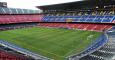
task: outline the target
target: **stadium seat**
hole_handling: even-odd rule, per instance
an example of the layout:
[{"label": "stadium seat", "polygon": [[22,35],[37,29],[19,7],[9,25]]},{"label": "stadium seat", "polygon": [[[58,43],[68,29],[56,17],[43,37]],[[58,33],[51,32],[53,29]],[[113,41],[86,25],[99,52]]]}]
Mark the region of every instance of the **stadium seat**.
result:
[{"label": "stadium seat", "polygon": [[40,22],[41,20],[41,15],[0,15],[0,24],[5,24],[12,23],[16,23],[29,22]]},{"label": "stadium seat", "polygon": [[39,24],[38,25],[38,26],[51,27],[57,27],[57,28],[61,27],[71,29],[78,29],[83,30],[96,31],[101,32],[105,29],[109,29],[113,27],[111,25],[107,25],[93,24],[76,24],[62,23],[41,23]]},{"label": "stadium seat", "polygon": [[[89,22],[93,23],[91,22],[96,23],[112,23],[113,21],[114,19],[115,21],[114,15],[110,15],[112,14],[108,11],[103,11],[105,12],[101,11],[102,12],[95,12],[97,13],[91,12],[81,12],[75,15],[74,13],[74,16],[70,15],[69,13],[64,15],[65,16],[59,16],[61,15],[55,16],[57,15],[51,16],[45,16],[47,15],[43,16],[42,21],[45,22],[66,22],[66,19],[71,18],[72,20],[72,22]],[[68,14],[69,14],[69,15],[68,16]]]},{"label": "stadium seat", "polygon": [[0,7],[0,14],[39,14],[39,10],[34,10],[24,9],[14,8],[10,8]]}]

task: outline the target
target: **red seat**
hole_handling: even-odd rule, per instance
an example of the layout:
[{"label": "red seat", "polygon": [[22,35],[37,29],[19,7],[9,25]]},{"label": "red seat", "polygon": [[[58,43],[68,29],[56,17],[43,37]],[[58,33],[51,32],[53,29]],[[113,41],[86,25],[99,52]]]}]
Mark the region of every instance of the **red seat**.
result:
[{"label": "red seat", "polygon": [[76,24],[62,23],[40,23],[39,26],[50,27],[57,27],[57,28],[61,27],[65,27],[71,29],[79,29],[83,30],[96,31],[100,31],[100,32],[104,30],[105,29],[109,29],[113,26],[109,25],[104,25],[100,24],[102,25],[98,24]]},{"label": "red seat", "polygon": [[28,22],[40,22],[42,17],[42,15],[1,15],[0,18],[0,24],[6,24],[11,23],[15,23]]}]

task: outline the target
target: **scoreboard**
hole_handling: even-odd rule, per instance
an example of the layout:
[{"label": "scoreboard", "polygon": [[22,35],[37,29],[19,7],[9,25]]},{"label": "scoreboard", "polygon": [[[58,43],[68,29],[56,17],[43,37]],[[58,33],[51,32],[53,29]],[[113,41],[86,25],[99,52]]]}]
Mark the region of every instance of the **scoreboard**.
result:
[{"label": "scoreboard", "polygon": [[0,7],[7,7],[7,2],[0,2]]}]

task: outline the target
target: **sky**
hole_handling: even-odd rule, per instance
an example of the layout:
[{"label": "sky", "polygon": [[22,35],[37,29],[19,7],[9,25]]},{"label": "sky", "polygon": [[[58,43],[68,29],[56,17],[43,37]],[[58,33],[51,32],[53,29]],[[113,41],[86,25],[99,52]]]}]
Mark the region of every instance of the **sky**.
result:
[{"label": "sky", "polygon": [[20,8],[31,9],[36,10],[38,9],[34,6],[48,5],[53,4],[63,3],[68,2],[79,1],[81,0],[0,0],[2,2],[7,2],[8,7],[16,8]]}]

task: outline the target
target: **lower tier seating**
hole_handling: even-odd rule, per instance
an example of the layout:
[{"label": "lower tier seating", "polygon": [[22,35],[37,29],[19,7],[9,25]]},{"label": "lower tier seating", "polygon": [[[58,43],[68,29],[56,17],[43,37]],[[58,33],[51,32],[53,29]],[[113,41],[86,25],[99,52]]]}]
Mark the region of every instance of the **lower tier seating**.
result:
[{"label": "lower tier seating", "polygon": [[0,60],[34,60],[34,59],[28,56],[24,56],[24,55],[14,51],[6,47],[2,46],[0,46]]},{"label": "lower tier seating", "polygon": [[[75,54],[71,56],[67,57],[67,60],[81,60],[79,59],[90,54],[93,52],[94,52],[99,49],[101,48],[99,47],[103,47],[101,46],[106,45],[104,44],[108,41],[106,36],[104,35],[106,34],[103,34],[99,36],[95,41],[90,44],[90,46],[85,49],[85,50],[78,54]],[[92,59],[91,59],[92,57],[88,60],[96,60],[96,58]],[[102,55],[101,53],[100,55]],[[89,56],[88,57],[89,59]]]},{"label": "lower tier seating", "polygon": [[[109,36],[108,41],[106,44],[96,51],[86,56],[79,59],[80,60],[115,60],[115,34],[108,33],[108,38]],[[115,33],[115,32],[111,32],[114,33]]]},{"label": "lower tier seating", "polygon": [[38,24],[38,26],[47,27],[53,27],[58,28],[62,28],[75,29],[83,30],[96,31],[103,31],[103,30],[112,28],[112,26],[110,25],[96,24],[76,24],[62,23],[42,23]]},{"label": "lower tier seating", "polygon": [[24,28],[37,26],[38,23],[22,23],[20,24],[8,24],[0,25],[0,30],[9,30],[13,29]]}]

